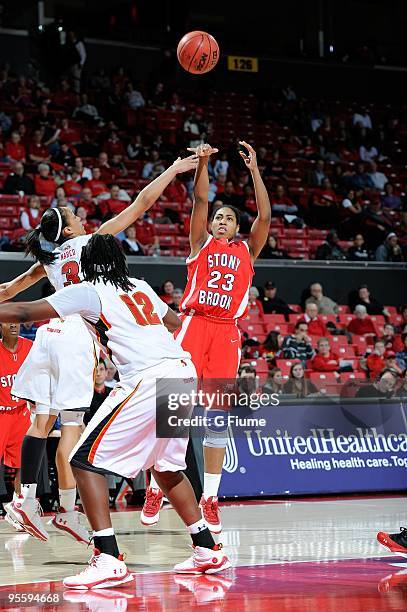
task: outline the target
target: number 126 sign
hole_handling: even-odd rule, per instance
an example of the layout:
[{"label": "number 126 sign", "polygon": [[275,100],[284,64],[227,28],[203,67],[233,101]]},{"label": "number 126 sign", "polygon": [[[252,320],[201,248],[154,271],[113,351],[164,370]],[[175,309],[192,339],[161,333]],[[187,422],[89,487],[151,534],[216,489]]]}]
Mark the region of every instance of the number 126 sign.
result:
[{"label": "number 126 sign", "polygon": [[228,70],[235,71],[254,72],[258,72],[258,58],[251,57],[231,56],[227,56],[228,64],[227,62]]}]

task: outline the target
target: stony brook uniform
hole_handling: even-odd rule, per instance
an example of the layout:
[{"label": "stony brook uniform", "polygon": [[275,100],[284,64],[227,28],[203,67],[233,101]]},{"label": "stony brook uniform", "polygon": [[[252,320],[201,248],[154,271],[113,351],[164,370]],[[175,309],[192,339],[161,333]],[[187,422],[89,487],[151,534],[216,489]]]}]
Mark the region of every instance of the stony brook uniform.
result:
[{"label": "stony brook uniform", "polygon": [[187,259],[188,280],[180,308],[183,317],[182,326],[175,336],[184,349],[190,353],[198,374],[198,378],[235,378],[239,367],[241,352],[241,341],[237,320],[245,315],[248,303],[248,296],[254,272],[247,242],[222,239],[217,239],[210,235],[200,251],[195,257]]},{"label": "stony brook uniform", "polygon": [[17,373],[30,351],[33,344],[30,340],[20,337],[19,336],[16,351],[12,352],[7,349],[1,341],[0,344],[0,459],[7,467],[19,468],[21,464],[21,447],[23,439],[30,425],[30,411],[25,400],[22,400],[12,395],[11,391],[14,380]]},{"label": "stony brook uniform", "polygon": [[102,473],[110,472],[127,477],[135,477],[140,470],[154,467],[159,471],[175,471],[185,469],[185,456],[188,440],[184,438],[156,438],[156,408],[157,384],[162,393],[189,393],[196,388],[196,372],[189,354],[180,347],[162,321],[169,308],[144,280],[130,279],[134,286],[128,293],[118,290],[111,284],[83,282],[79,285],[65,288],[47,299],[62,318],[78,311],[88,323],[98,329],[104,327],[107,345],[120,376],[119,381],[88,424],[70,458],[72,465]]},{"label": "stony brook uniform", "polygon": [[[38,412],[45,412],[39,405],[49,407],[54,414],[64,410],[88,409],[93,397],[94,375],[98,351],[81,317],[75,314],[62,319],[51,319],[49,323],[40,327],[37,332],[33,348],[29,357],[20,370],[13,387],[13,393],[19,397],[31,400],[37,404]],[[82,235],[65,242],[54,250],[58,257],[53,264],[44,266],[49,280],[57,292],[67,286],[80,283],[82,279],[80,268],[80,261],[82,249],[90,239],[92,235]]]}]

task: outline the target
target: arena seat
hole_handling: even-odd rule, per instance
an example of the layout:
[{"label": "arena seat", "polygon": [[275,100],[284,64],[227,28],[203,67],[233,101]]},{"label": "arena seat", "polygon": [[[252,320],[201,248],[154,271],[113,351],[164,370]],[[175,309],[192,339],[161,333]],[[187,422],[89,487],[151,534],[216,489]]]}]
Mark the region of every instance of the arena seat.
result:
[{"label": "arena seat", "polygon": [[286,376],[290,374],[290,370],[292,366],[296,363],[301,363],[300,360],[296,359],[276,359],[276,367],[280,369],[283,375]]}]

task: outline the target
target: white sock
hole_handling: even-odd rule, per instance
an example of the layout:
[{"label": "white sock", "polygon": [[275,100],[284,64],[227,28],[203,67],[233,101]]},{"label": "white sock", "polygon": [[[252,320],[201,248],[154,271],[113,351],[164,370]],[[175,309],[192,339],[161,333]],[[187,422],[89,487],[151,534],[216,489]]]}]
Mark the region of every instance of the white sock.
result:
[{"label": "white sock", "polygon": [[205,500],[207,500],[211,497],[217,497],[221,479],[221,474],[214,474],[204,472],[204,490],[203,495]]},{"label": "white sock", "polygon": [[150,478],[150,482],[149,486],[154,489],[160,490],[160,488],[154,477],[152,473],[151,472]]},{"label": "white sock", "polygon": [[19,496],[16,492],[16,490],[15,492],[14,490],[13,497],[12,501],[14,502],[18,500]]},{"label": "white sock", "polygon": [[74,511],[75,507],[76,495],[76,486],[75,488],[63,490],[59,489],[59,495],[60,507],[64,508],[68,512]]},{"label": "white sock", "polygon": [[195,523],[191,525],[187,526],[187,531],[188,529],[189,534],[196,534],[208,528],[208,526],[205,520],[204,519],[200,519]]},{"label": "white sock", "polygon": [[28,498],[33,499],[37,498],[36,497],[37,483],[32,483],[34,484],[29,484],[21,485],[21,496],[22,494],[24,500]]},{"label": "white sock", "polygon": [[114,530],[111,526],[111,528],[107,528],[99,531],[93,531],[93,537],[113,536],[114,534]]}]

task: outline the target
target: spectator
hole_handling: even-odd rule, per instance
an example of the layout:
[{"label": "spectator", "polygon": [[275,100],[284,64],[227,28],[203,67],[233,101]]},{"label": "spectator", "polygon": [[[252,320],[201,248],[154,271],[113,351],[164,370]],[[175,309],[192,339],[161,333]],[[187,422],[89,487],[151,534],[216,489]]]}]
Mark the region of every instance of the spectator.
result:
[{"label": "spectator", "polygon": [[377,164],[375,161],[371,161],[370,166],[370,170],[369,175],[372,181],[375,188],[382,192],[388,182],[388,180],[385,174],[377,170]]},{"label": "spectator", "polygon": [[71,197],[78,197],[82,191],[81,177],[78,171],[74,170],[71,173],[70,178],[64,182],[64,189],[66,196]]},{"label": "spectator", "polygon": [[348,249],[348,259],[351,261],[368,261],[371,257],[369,252],[366,248],[364,239],[362,234],[357,234],[354,239],[353,246]]},{"label": "spectator", "polygon": [[306,362],[314,356],[314,351],[311,345],[311,341],[308,335],[308,326],[305,320],[299,320],[295,326],[295,331],[293,335],[286,336],[282,344],[281,350],[285,359],[299,359],[305,367]]},{"label": "spectator", "polygon": [[367,285],[361,285],[358,290],[357,295],[355,298],[350,295],[349,304],[350,309],[354,310],[355,306],[359,304],[365,306],[368,314],[371,315],[382,315],[386,314],[382,305],[375,299],[371,295]]},{"label": "spectator", "polygon": [[259,319],[264,320],[264,315],[262,302],[259,298],[259,292],[256,286],[252,286],[249,290],[248,311],[248,315]]},{"label": "spectator", "polygon": [[372,122],[369,114],[365,106],[358,111],[354,113],[352,120],[353,125],[356,127],[361,127],[367,129],[372,130]]},{"label": "spectator", "polygon": [[165,169],[164,165],[157,150],[153,149],[150,153],[150,159],[144,166],[142,172],[142,178],[152,180],[161,174]]},{"label": "spectator", "polygon": [[10,118],[4,111],[0,111],[0,129],[4,132],[8,132],[12,126],[12,122]]},{"label": "spectator", "polygon": [[137,239],[141,244],[144,250],[148,250],[152,249],[158,254],[160,249],[159,244],[159,238],[156,234],[154,226],[147,214],[142,218],[137,219],[134,225],[136,229],[136,235]]},{"label": "spectator", "polygon": [[369,375],[370,379],[375,379],[385,366],[385,357],[386,349],[384,340],[377,338],[374,344],[374,348],[366,357],[365,362]]},{"label": "spectator", "polygon": [[376,249],[375,256],[375,261],[388,262],[399,262],[404,260],[404,259],[400,245],[398,243],[398,239],[397,235],[392,231],[386,238],[384,242]]},{"label": "spectator", "polygon": [[126,192],[122,193],[123,192],[118,185],[112,185],[109,198],[104,198],[99,200],[99,204],[102,217],[105,217],[113,214],[117,214],[123,211],[127,206],[130,198]]},{"label": "spectator", "polygon": [[53,155],[53,160],[55,163],[65,167],[73,167],[75,159],[75,154],[73,150],[72,150],[67,143],[62,143],[59,150],[57,154]]},{"label": "spectator", "polygon": [[377,336],[377,331],[373,322],[367,312],[366,306],[359,304],[355,306],[354,313],[355,317],[351,320],[347,327],[347,329],[351,334],[367,336]]},{"label": "spectator", "polygon": [[104,359],[100,358],[97,366],[95,376],[94,393],[91,404],[89,413],[85,414],[85,423],[87,424],[108,396],[111,390],[111,388],[106,387],[105,383],[107,375],[106,363]]},{"label": "spectator", "polygon": [[28,209],[23,211],[21,214],[20,219],[21,226],[24,230],[29,231],[35,229],[38,225],[40,221],[41,217],[40,206],[41,206],[40,199],[37,195],[31,195],[28,201]]},{"label": "spectator", "polygon": [[374,384],[362,386],[356,393],[356,397],[361,398],[367,398],[390,399],[392,398],[395,392],[398,381],[398,374],[393,370],[385,368],[377,376]]},{"label": "spectator", "polygon": [[320,283],[313,283],[310,287],[310,291],[311,295],[306,300],[306,304],[311,303],[317,304],[318,308],[318,314],[336,314],[338,310],[337,304],[331,299],[323,294],[323,289]]},{"label": "spectator", "polygon": [[281,369],[277,368],[273,368],[269,373],[265,383],[263,387],[262,392],[272,395],[273,394],[281,395],[283,392],[284,382],[284,378],[283,378]]},{"label": "spectator", "polygon": [[402,334],[402,340],[403,346],[402,350],[396,353],[397,364],[404,370],[407,370],[407,333]]},{"label": "spectator", "polygon": [[131,139],[127,146],[126,152],[129,159],[131,160],[140,159],[144,159],[146,156],[146,149],[143,143],[141,134],[134,134]]},{"label": "spectator", "polygon": [[174,289],[175,289],[173,282],[170,280],[165,280],[161,288],[160,295],[161,300],[168,304],[172,303]]},{"label": "spectator", "polygon": [[111,360],[107,358],[105,358],[106,368],[106,373],[105,386],[109,388],[109,392],[116,385],[118,381],[118,376],[117,369]]},{"label": "spectator", "polygon": [[22,162],[15,162],[13,166],[13,171],[7,177],[4,183],[3,191],[5,194],[18,195],[30,195],[34,193],[34,183],[30,177],[25,174],[25,170],[24,166]]},{"label": "spectator", "polygon": [[21,142],[21,136],[17,131],[13,131],[10,140],[6,143],[5,148],[5,152],[6,158],[8,162],[15,162],[19,161],[25,163],[26,161],[26,151],[24,146]]},{"label": "spectator", "polygon": [[89,187],[92,193],[92,195],[96,197],[104,193],[110,192],[107,186],[101,179],[101,171],[99,167],[94,167],[96,168],[92,168],[92,178],[86,182],[86,187]]},{"label": "spectator", "polygon": [[394,351],[386,351],[384,356],[385,360],[385,366],[386,368],[394,370],[401,377],[404,373],[404,369],[400,367],[397,361],[396,354]]},{"label": "spectator", "polygon": [[272,211],[275,216],[282,216],[286,214],[295,214],[298,210],[298,208],[286,194],[284,186],[280,184],[276,186],[275,194],[270,197],[271,203]]},{"label": "spectator", "polygon": [[292,394],[299,398],[304,398],[312,394],[318,393],[318,391],[314,384],[309,380],[305,378],[304,366],[300,363],[296,363],[291,366],[290,371],[289,379],[284,386],[284,394]]},{"label": "spectator", "polygon": [[171,181],[164,191],[161,199],[165,201],[184,203],[188,200],[188,193],[184,183],[179,180],[176,175]]},{"label": "spectator", "polygon": [[73,81],[73,88],[76,93],[80,93],[81,89],[81,78],[84,65],[87,57],[86,48],[83,41],[79,38],[75,32],[71,30],[68,33],[68,42],[67,44],[68,60],[70,71]]},{"label": "spectator", "polygon": [[378,151],[376,147],[371,143],[366,143],[366,145],[362,144],[359,149],[359,156],[362,162],[371,163],[375,161],[375,160],[378,156]]},{"label": "spectator", "polygon": [[125,150],[124,146],[122,142],[115,131],[112,131],[109,136],[108,140],[103,144],[102,150],[107,153],[109,159],[114,157],[112,156],[119,155],[120,157],[119,161],[122,161],[122,159],[125,154]]},{"label": "spectator", "polygon": [[81,104],[77,106],[74,110],[73,114],[73,118],[84,121],[88,123],[102,125],[103,123],[102,119],[99,114],[97,108],[93,105],[89,103],[87,94],[82,94],[80,100]]},{"label": "spectator", "polygon": [[228,206],[228,205],[236,207],[240,209],[242,208],[243,200],[242,196],[239,196],[235,191],[234,185],[232,181],[226,181],[223,192],[221,194],[217,193],[217,198],[224,206]]},{"label": "spectator", "polygon": [[168,305],[174,312],[179,313],[180,311],[180,307],[183,295],[183,291],[179,288],[175,288],[172,294],[172,302]]},{"label": "spectator", "polygon": [[325,337],[320,337],[317,342],[317,353],[309,363],[310,367],[315,371],[320,372],[335,372],[339,378],[340,365],[339,358],[337,354],[331,350],[329,339]]},{"label": "spectator", "polygon": [[381,197],[381,202],[384,209],[389,211],[394,210],[400,210],[402,203],[401,198],[394,193],[394,187],[392,183],[387,182],[384,188],[384,193]]},{"label": "spectator", "polygon": [[267,281],[264,286],[264,294],[261,300],[263,308],[263,312],[266,314],[281,314],[288,315],[294,312],[283,299],[277,296],[277,288],[275,283],[271,281]]},{"label": "spectator", "polygon": [[83,207],[86,211],[87,217],[92,218],[101,218],[101,214],[98,207],[98,203],[96,199],[94,199],[91,190],[88,186],[84,186],[82,190],[78,204],[78,206]]},{"label": "spectator", "polygon": [[[151,96],[150,102],[151,106],[164,109],[166,105],[167,99],[166,93],[164,89],[164,85],[162,82],[158,82],[155,87]],[[198,108],[197,111],[198,113]]]},{"label": "spectator", "polygon": [[41,163],[38,167],[39,174],[34,176],[34,182],[35,194],[43,196],[53,196],[55,192],[57,186],[55,180],[50,174],[50,169],[49,165],[45,163]]},{"label": "spectator", "polygon": [[80,131],[76,128],[70,126],[68,117],[61,120],[61,128],[59,134],[59,140],[61,144],[75,145],[81,142],[81,138]]},{"label": "spectator", "polygon": [[139,256],[143,256],[144,254],[143,248],[141,244],[136,240],[136,231],[134,226],[130,226],[125,230],[125,234],[126,238],[122,242],[123,251],[128,255]]},{"label": "spectator", "polygon": [[400,335],[396,335],[394,326],[390,323],[386,323],[383,328],[383,334],[382,339],[385,344],[386,350],[392,351],[396,353],[403,350],[403,342]]},{"label": "spectator", "polygon": [[278,356],[284,339],[282,335],[277,331],[272,330],[268,333],[264,342],[262,346],[262,356],[267,360],[269,364],[275,364],[275,360]]},{"label": "spectator", "polygon": [[92,178],[92,173],[89,167],[84,166],[82,158],[78,157],[75,160],[74,166],[74,170],[79,173],[80,179],[81,180],[91,180]]},{"label": "spectator", "polygon": [[204,141],[206,134],[206,127],[202,119],[202,108],[197,108],[195,112],[194,112],[188,117],[184,123],[184,135],[188,141],[190,148],[195,148]]},{"label": "spectator", "polygon": [[86,234],[90,234],[96,231],[98,226],[98,222],[93,220],[88,220],[88,214],[86,208],[81,205],[76,208],[75,214],[81,220],[86,233]]},{"label": "spectator", "polygon": [[339,242],[339,238],[336,230],[332,230],[328,232],[325,242],[317,247],[315,259],[320,260],[338,260],[343,261],[347,259],[345,251],[340,247]]},{"label": "spectator", "polygon": [[39,163],[44,163],[50,161],[50,156],[47,145],[43,142],[43,132],[40,130],[35,130],[33,134],[32,141],[28,148],[28,152],[30,161],[36,164]]},{"label": "spectator", "polygon": [[365,167],[363,163],[358,163],[357,165],[355,175],[351,176],[348,182],[350,183],[350,187],[356,190],[363,189],[370,189],[374,188],[374,184],[370,175],[365,172]]},{"label": "spectator", "polygon": [[124,97],[128,105],[131,109],[136,110],[145,106],[145,101],[140,91],[134,89],[133,84],[129,81],[126,85],[126,89]]},{"label": "spectator", "polygon": [[322,185],[322,181],[326,178],[325,169],[325,163],[323,159],[318,159],[316,163],[315,168],[310,174],[308,181],[309,185],[313,187],[318,187]]},{"label": "spectator", "polygon": [[229,162],[227,158],[227,153],[226,151],[222,151],[219,156],[215,163],[214,168],[214,174],[216,179],[220,173],[226,177],[228,173],[229,167]]},{"label": "spectator", "polygon": [[349,189],[346,194],[346,196],[342,201],[339,215],[343,219],[340,226],[341,235],[345,236],[353,236],[360,231],[362,219],[363,209],[362,205],[353,189]]},{"label": "spectator", "polygon": [[308,325],[308,334],[315,336],[324,336],[328,334],[325,324],[319,316],[318,313],[318,307],[314,302],[310,302],[306,305],[304,319]]},{"label": "spectator", "polygon": [[270,235],[265,246],[263,248],[260,255],[260,258],[271,259],[290,259],[288,253],[285,249],[279,248],[276,236]]}]

